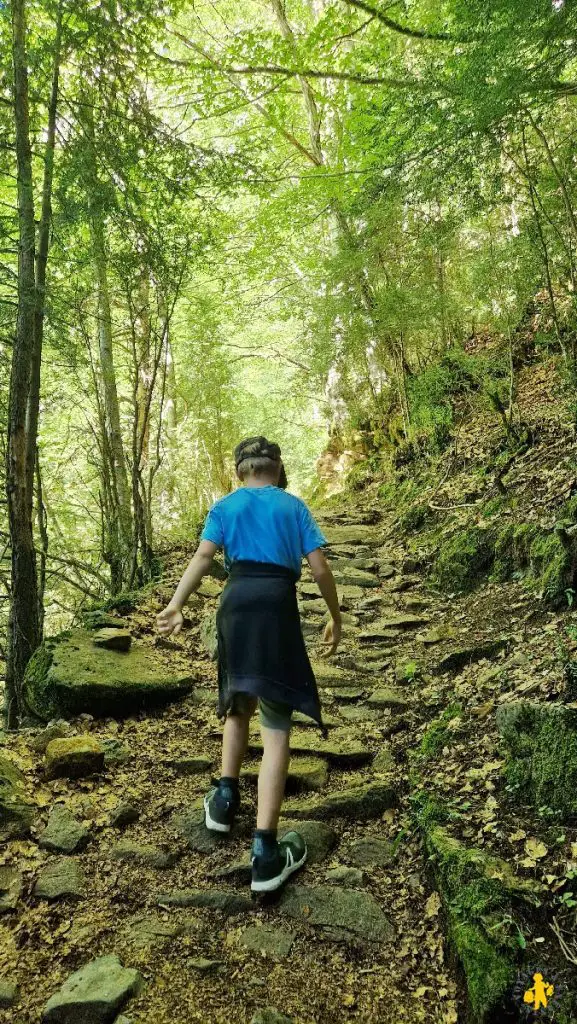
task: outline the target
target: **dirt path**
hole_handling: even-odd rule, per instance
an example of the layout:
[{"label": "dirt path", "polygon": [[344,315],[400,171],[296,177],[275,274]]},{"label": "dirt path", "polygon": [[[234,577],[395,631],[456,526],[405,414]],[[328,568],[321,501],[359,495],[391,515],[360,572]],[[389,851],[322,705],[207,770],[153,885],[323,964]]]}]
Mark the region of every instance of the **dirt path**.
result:
[{"label": "dirt path", "polygon": [[[321,518],[332,542],[331,554],[347,622],[342,649],[332,663],[315,661],[329,732],[327,742],[304,720],[295,727],[285,822],[299,821],[310,845],[310,862],[283,894],[263,901],[250,896],[246,859],[254,817],[259,730],[251,734],[251,757],[246,766],[241,813],[231,838],[222,840],[205,832],[199,803],[219,765],[220,727],[214,713],[215,667],[200,650],[196,625],[176,644],[164,643],[167,657],[193,656],[198,683],[192,696],[165,710],[120,721],[74,720],[73,728],[108,740],[107,771],[85,779],[45,781],[42,753],[32,751],[33,732],[7,739],[3,748],[33,780],[43,816],[32,840],[11,841],[1,856],[4,871],[21,878],[22,892],[0,919],[0,975],[19,982],[19,1004],[0,1012],[0,1021],[38,1022],[47,1002],[73,972],[98,957],[116,953],[124,966],[139,969],[145,984],[122,1011],[129,1022],[147,1024],[235,1021],[239,1024],[282,1024],[286,1015],[293,1024],[332,1024],[336,1021],[457,1024],[456,981],[448,967],[439,920],[439,898],[429,885],[420,843],[410,817],[407,753],[428,713],[419,706],[418,687],[408,658],[415,646],[415,634],[429,630],[435,611],[401,549],[385,541],[386,529],[373,506]],[[68,854],[39,847],[37,841],[54,805],[64,805],[87,830],[77,848]],[[305,575],[299,586],[304,628],[314,659],[324,617],[311,581]],[[129,619],[134,636],[150,644],[152,608],[138,609]],[[65,894],[48,900],[33,889],[49,868]]]}]

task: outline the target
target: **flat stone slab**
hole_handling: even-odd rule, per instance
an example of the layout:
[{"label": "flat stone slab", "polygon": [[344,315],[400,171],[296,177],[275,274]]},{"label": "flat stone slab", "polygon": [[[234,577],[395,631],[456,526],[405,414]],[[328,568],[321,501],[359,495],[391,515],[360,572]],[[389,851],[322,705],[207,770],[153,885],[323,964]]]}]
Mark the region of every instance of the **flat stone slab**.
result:
[{"label": "flat stone slab", "polygon": [[247,927],[242,933],[239,940],[241,945],[256,953],[282,957],[288,956],[295,940],[295,933],[289,930],[265,924]]},{"label": "flat stone slab", "polygon": [[130,714],[139,709],[163,704],[186,696],[193,689],[193,679],[189,672],[171,666],[171,662],[154,648],[134,643],[129,651],[123,652],[105,648],[95,649],[92,631],[79,629],[70,631],[66,638],[59,641],[46,641],[34,654],[27,668],[24,686],[24,694],[27,705],[35,715],[46,721],[59,716],[70,717],[87,711],[98,717]]},{"label": "flat stone slab", "polygon": [[52,779],[60,777],[79,778],[100,773],[104,769],[105,751],[99,740],[87,734],[82,735],[52,740],[47,746],[45,754],[45,770],[47,778]]},{"label": "flat stone slab", "polygon": [[382,711],[374,708],[370,708],[364,705],[348,705],[339,709],[341,717],[345,720],[353,723],[362,722],[378,722],[383,716]]},{"label": "flat stone slab", "polygon": [[285,803],[284,810],[295,818],[324,819],[340,816],[366,820],[380,816],[383,812],[397,805],[397,794],[392,785],[386,782],[375,781],[330,794],[305,800],[290,800]]},{"label": "flat stone slab", "polygon": [[[297,726],[318,729],[318,725],[314,720],[299,712],[294,712],[292,718],[293,724]],[[323,712],[323,723],[329,729],[342,724],[338,717],[325,712]]]},{"label": "flat stone slab", "polygon": [[377,866],[386,866],[390,864],[394,857],[395,850],[394,845],[390,842],[376,838],[362,838],[351,843],[347,848],[345,856],[350,863],[358,867]]},{"label": "flat stone slab", "polygon": [[25,775],[7,758],[0,755],[0,841],[16,838],[24,837],[28,834],[37,809],[29,798]]},{"label": "flat stone slab", "polygon": [[362,688],[357,686],[348,686],[346,687],[338,688],[333,690],[332,693],[335,699],[343,703],[355,702],[363,697],[366,691]]},{"label": "flat stone slab", "polygon": [[322,529],[326,537],[328,542],[331,547],[336,546],[349,545],[354,546],[358,544],[367,545],[379,545],[382,541],[382,530],[378,527],[367,525],[357,524],[359,525],[337,525],[327,526]]},{"label": "flat stone slab", "polygon": [[[287,791],[319,791],[325,786],[328,780],[328,766],[326,761],[320,757],[291,758],[289,765],[287,780]],[[242,777],[254,782],[258,779],[260,763],[253,765],[249,764],[242,768]]]},{"label": "flat stone slab", "polygon": [[12,911],[16,909],[22,894],[23,887],[22,874],[15,868],[4,866],[0,866],[0,914]]},{"label": "flat stone slab", "polygon": [[367,557],[358,557],[353,556],[349,557],[331,558],[330,563],[332,571],[339,571],[343,570],[347,571],[351,569],[359,569],[369,573],[377,570],[379,564],[375,558]]},{"label": "flat stone slab", "polygon": [[160,906],[194,907],[214,910],[227,915],[233,915],[251,911],[256,908],[250,897],[229,890],[207,889],[196,889],[192,888],[159,895],[156,899],[156,904]]},{"label": "flat stone slab", "polygon": [[376,623],[362,631],[358,635],[358,640],[362,643],[377,643],[385,641],[395,641],[402,633],[402,629],[380,628]]},{"label": "flat stone slab", "polygon": [[204,773],[211,770],[213,762],[211,758],[200,756],[195,757],[170,759],[165,762],[166,767],[183,776],[189,776]]},{"label": "flat stone slab", "polygon": [[[373,753],[359,741],[334,738],[332,733],[326,741],[314,734],[306,733],[299,735],[295,729],[291,737],[291,751],[295,754],[310,754],[316,757],[324,759],[336,767],[352,767],[367,764],[372,760]],[[261,739],[249,738],[249,750],[253,753],[261,754],[263,749]]]},{"label": "flat stone slab", "polygon": [[480,641],[452,651],[446,655],[434,666],[433,671],[438,674],[453,671],[459,671],[468,665],[480,660],[493,658],[508,645],[508,638],[501,638],[493,641]]},{"label": "flat stone slab", "polygon": [[101,957],[91,962],[70,976],[56,994],[49,1000],[42,1017],[43,1024],[109,1024],[133,995],[137,994],[144,982],[138,971],[124,968],[117,956],[110,955]]},{"label": "flat stone slab", "polygon": [[114,846],[110,852],[112,859],[134,864],[160,869],[172,867],[178,858],[177,853],[167,852],[155,846],[147,844],[141,844],[127,840],[122,840]]},{"label": "flat stone slab", "polygon": [[382,687],[373,691],[367,700],[367,704],[371,707],[379,709],[384,709],[403,710],[410,706],[411,702],[407,695],[407,691],[401,688],[387,687]]},{"label": "flat stone slab", "polygon": [[46,827],[39,837],[39,846],[56,852],[71,853],[84,847],[88,841],[89,833],[88,828],[78,821],[68,808],[61,805],[56,805],[51,812]]},{"label": "flat stone slab", "polygon": [[339,585],[350,585],[365,588],[379,587],[380,583],[379,579],[368,571],[351,566],[335,569],[333,574],[337,585],[337,590]]},{"label": "flat stone slab", "polygon": [[132,642],[132,637],[130,631],[125,629],[105,627],[93,633],[93,642],[95,646],[118,651],[128,651]]},{"label": "flat stone slab", "polygon": [[[337,591],[339,600],[347,604],[360,598],[364,595],[364,586],[337,582]],[[316,583],[300,583],[298,589],[301,596],[306,599],[315,600],[315,602],[316,608],[320,607],[316,602],[319,598],[319,589]],[[325,612],[328,611],[326,604],[321,597]]]},{"label": "flat stone slab", "polygon": [[129,920],[123,930],[123,939],[135,948],[143,949],[153,947],[161,947],[166,945],[184,932],[182,924],[170,921],[166,921],[159,915],[137,915]]},{"label": "flat stone slab", "polygon": [[390,942],[394,937],[394,928],[373,896],[367,893],[335,886],[321,886],[317,888],[291,885],[284,890],[279,903],[279,911],[294,919],[304,921],[310,925],[342,930],[366,942]]},{"label": "flat stone slab", "polygon": [[34,895],[39,898],[54,900],[63,898],[82,899],[86,894],[86,880],[82,869],[78,862],[69,858],[62,858],[47,863],[40,871],[34,889]]}]

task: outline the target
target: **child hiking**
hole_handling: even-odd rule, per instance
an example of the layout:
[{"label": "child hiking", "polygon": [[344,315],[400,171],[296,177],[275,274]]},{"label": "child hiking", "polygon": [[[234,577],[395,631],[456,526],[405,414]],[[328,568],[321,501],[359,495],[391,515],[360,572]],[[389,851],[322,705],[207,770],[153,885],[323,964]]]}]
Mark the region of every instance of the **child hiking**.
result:
[{"label": "child hiking", "polygon": [[221,780],[204,798],[206,828],[218,832],[229,833],[240,805],[239,774],[248,745],[249,721],[259,707],[263,752],[258,782],[258,811],[251,851],[253,892],[276,891],[307,859],[306,844],[298,832],[288,832],[278,842],[277,831],[289,763],[289,742],[292,712],[298,709],[323,727],[317,685],[302,636],[296,590],[304,556],[332,617],[323,634],[331,655],[340,642],[341,618],[334,578],[321,549],[327,542],[303,500],[285,492],[286,478],[279,446],[261,436],[242,441],[234,451],[236,471],[243,486],[215,503],[208,514],[198,548],[167,607],[157,617],[158,629],[164,636],[181,631],[183,605],[209,570],[216,551],[223,547],[228,577],[217,611],[219,716],[224,719]]}]

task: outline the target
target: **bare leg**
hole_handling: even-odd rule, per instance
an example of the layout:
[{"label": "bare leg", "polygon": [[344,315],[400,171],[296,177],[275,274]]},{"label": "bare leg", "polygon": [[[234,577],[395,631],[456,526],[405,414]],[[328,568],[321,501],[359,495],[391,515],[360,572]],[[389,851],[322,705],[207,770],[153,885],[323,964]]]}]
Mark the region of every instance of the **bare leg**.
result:
[{"label": "bare leg", "polygon": [[290,731],[268,728],[261,725],[261,734],[264,747],[258,782],[258,804],[257,829],[273,830],[277,828],[283,799],[288,769],[290,752],[289,747]]},{"label": "bare leg", "polygon": [[239,778],[240,770],[248,745],[249,723],[257,705],[257,699],[246,699],[246,710],[239,714],[229,715],[225,722],[223,733],[222,760],[222,766],[221,777]]}]

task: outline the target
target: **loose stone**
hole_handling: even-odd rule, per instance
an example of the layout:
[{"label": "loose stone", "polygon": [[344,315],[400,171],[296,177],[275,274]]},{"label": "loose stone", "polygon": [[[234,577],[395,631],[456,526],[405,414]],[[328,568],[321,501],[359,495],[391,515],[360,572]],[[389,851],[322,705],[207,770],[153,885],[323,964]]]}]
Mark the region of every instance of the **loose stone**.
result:
[{"label": "loose stone", "polygon": [[50,813],[47,825],[39,837],[39,845],[46,849],[63,853],[71,853],[81,849],[86,845],[89,835],[89,829],[75,818],[69,809],[61,805],[56,805]]},{"label": "loose stone", "polygon": [[109,1024],[131,996],[137,993],[141,987],[143,980],[138,971],[124,968],[117,956],[110,955],[98,958],[74,973],[65,981],[59,992],[50,999],[43,1013],[43,1024]]}]

